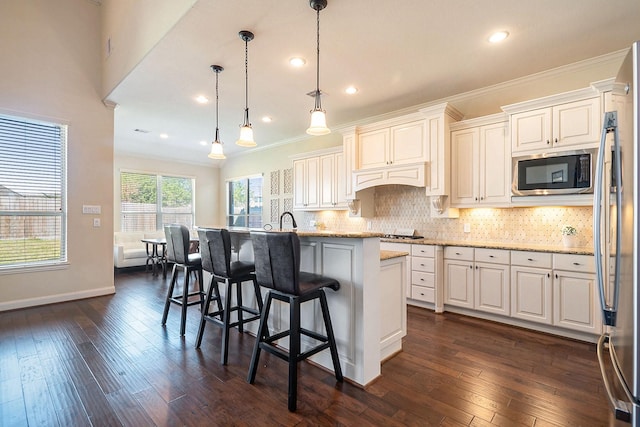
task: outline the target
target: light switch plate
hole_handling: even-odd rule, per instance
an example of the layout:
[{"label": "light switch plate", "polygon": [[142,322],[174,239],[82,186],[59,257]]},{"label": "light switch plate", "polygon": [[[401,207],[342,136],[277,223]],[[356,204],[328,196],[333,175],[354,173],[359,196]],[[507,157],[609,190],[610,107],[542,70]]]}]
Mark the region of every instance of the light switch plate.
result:
[{"label": "light switch plate", "polygon": [[94,218],[93,221],[93,227],[99,227],[101,226],[101,222],[100,218]]},{"label": "light switch plate", "polygon": [[82,212],[84,214],[101,214],[101,206],[99,205],[83,205]]}]

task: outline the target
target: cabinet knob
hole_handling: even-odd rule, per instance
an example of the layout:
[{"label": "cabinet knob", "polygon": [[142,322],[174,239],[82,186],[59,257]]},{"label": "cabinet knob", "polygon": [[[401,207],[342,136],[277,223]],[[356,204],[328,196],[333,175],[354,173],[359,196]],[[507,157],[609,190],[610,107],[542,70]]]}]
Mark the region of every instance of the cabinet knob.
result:
[{"label": "cabinet knob", "polygon": [[550,140],[547,140],[546,143],[549,144],[550,144]]},{"label": "cabinet knob", "polygon": [[474,266],[470,265],[470,269],[473,269],[473,267]]},{"label": "cabinet knob", "polygon": [[547,275],[548,279],[549,278],[551,277],[549,272]]},{"label": "cabinet knob", "polygon": [[478,197],[473,198],[476,200],[474,201],[478,201]]},{"label": "cabinet knob", "polygon": [[483,199],[484,201],[484,197],[480,197],[481,202]]},{"label": "cabinet knob", "polygon": [[558,275],[556,274],[555,273],[555,278],[558,279]]},{"label": "cabinet knob", "polygon": [[557,143],[558,143],[558,138],[555,138],[554,142]]},{"label": "cabinet knob", "polygon": [[479,267],[477,266],[475,268],[477,271]]}]

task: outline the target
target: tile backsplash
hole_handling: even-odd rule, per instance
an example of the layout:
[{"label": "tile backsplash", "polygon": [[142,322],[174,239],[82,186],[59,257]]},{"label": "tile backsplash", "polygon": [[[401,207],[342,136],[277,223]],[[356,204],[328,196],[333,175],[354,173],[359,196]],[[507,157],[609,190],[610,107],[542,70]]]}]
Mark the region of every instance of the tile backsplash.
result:
[{"label": "tile backsplash", "polygon": [[[460,209],[460,218],[453,219],[431,218],[430,209],[430,200],[425,194],[424,188],[396,185],[388,185],[375,188],[375,216],[371,218],[349,218],[347,211],[296,212],[299,229],[312,230],[310,224],[313,219],[319,223],[319,228],[344,231],[367,231],[370,225],[370,231],[390,233],[399,228],[415,228],[418,234],[428,238],[448,240],[472,240],[476,241],[526,243],[545,245],[562,245],[561,229],[565,225],[571,225],[577,229],[581,247],[593,244],[592,217],[592,207],[550,207],[490,209],[486,208],[470,209]],[[470,233],[464,233],[464,224],[470,224]]]}]

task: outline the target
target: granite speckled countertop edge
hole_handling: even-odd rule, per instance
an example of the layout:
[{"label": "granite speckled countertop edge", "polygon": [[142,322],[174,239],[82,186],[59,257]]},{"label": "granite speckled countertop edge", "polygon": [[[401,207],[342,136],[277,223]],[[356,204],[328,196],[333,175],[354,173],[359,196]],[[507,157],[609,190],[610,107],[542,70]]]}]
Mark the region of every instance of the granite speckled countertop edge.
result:
[{"label": "granite speckled countertop edge", "polygon": [[586,255],[594,255],[594,247],[567,247],[556,245],[542,245],[502,242],[490,242],[466,240],[450,240],[428,239],[419,239],[407,240],[389,239],[381,238],[381,242],[402,243],[444,246],[455,246],[494,249],[514,250],[565,254]]}]

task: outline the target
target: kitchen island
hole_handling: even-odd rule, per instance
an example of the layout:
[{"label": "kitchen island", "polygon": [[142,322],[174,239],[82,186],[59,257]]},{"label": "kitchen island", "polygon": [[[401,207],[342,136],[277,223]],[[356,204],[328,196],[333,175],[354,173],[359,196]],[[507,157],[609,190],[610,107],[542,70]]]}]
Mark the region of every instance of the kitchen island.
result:
[{"label": "kitchen island", "polygon": [[[325,231],[313,232],[297,231],[301,245],[301,270],[332,277],[340,282],[341,288],[335,292],[329,290],[326,293],[343,374],[345,378],[358,385],[365,386],[380,375],[381,361],[402,350],[402,338],[406,333],[405,289],[407,280],[405,275],[406,253],[386,253],[381,268],[380,245],[381,233],[361,232],[337,232]],[[244,228],[229,227],[235,252],[240,260],[253,260],[253,252],[248,229]],[[323,323],[318,302],[308,302],[315,307],[302,306],[301,321],[304,328],[322,331]],[[277,309],[273,309],[269,326],[271,333],[288,329],[288,306],[283,304]],[[328,350],[312,356],[310,361],[332,371],[332,362]],[[246,302],[252,301],[248,286],[242,300]],[[255,333],[258,324],[251,324],[247,329]],[[310,347],[310,342],[306,341],[306,347]],[[306,349],[304,339],[302,349]],[[276,300],[272,304],[281,304]]]}]

